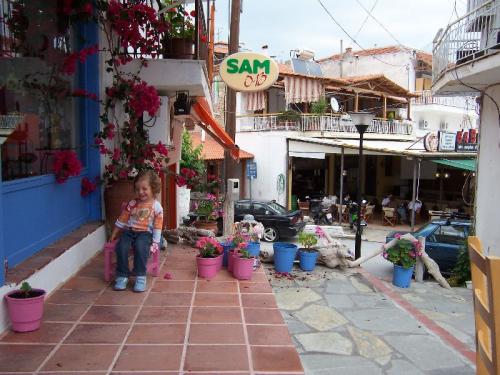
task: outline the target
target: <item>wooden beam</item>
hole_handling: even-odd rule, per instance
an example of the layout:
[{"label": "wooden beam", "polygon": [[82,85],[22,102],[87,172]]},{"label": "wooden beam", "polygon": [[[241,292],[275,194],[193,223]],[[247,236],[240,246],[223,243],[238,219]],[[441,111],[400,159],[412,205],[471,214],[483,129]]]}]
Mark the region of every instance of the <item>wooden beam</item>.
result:
[{"label": "wooden beam", "polygon": [[383,116],[382,116],[385,120],[387,117],[387,98],[384,94],[383,99]]}]

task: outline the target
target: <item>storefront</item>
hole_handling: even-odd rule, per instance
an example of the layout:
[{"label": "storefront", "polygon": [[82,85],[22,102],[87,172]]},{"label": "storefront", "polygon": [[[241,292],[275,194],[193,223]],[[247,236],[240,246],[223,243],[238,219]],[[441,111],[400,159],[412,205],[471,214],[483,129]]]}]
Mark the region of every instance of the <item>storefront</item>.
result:
[{"label": "storefront", "polygon": [[[44,46],[38,45],[44,40],[35,38],[28,43],[30,47],[39,48],[35,54],[18,50],[2,50],[0,61],[0,128],[13,127],[1,147],[0,224],[2,234],[0,246],[0,259],[5,266],[0,269],[0,286],[4,283],[6,270],[16,265],[86,222],[101,219],[101,204],[99,191],[82,196],[82,180],[87,178],[93,182],[100,174],[100,155],[93,143],[94,135],[99,129],[99,102],[89,99],[99,94],[99,63],[97,54],[90,52],[98,42],[98,29],[95,23],[86,23],[76,28],[69,28],[62,34],[60,28]],[[80,174],[75,177],[70,177],[63,183],[58,183],[54,174],[55,162],[61,152],[74,152],[82,167]],[[68,60],[73,51],[82,51],[82,48],[89,52],[85,57]],[[10,36],[5,34],[3,42]]]}]

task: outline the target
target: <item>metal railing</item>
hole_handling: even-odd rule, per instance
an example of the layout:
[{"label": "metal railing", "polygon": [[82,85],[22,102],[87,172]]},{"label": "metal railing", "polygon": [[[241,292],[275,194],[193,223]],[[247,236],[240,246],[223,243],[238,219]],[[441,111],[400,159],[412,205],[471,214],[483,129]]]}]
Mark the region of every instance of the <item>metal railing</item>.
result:
[{"label": "metal railing", "polygon": [[[237,120],[237,131],[242,132],[269,131],[286,131],[309,132],[358,133],[351,119],[346,116],[334,115],[327,114],[321,115],[302,114],[295,119],[284,119],[278,114],[270,114],[266,115],[257,115],[239,116]],[[412,135],[414,130],[413,121],[405,120],[394,120],[374,119],[368,128],[366,133],[382,134],[405,135]]]},{"label": "metal railing", "polygon": [[489,49],[498,45],[499,41],[498,36],[500,24],[500,1],[496,0],[491,0],[484,2],[477,2],[479,6],[446,27],[444,31],[438,35],[438,39],[433,48],[433,82],[437,81],[445,72],[459,65],[466,63],[484,56]]},{"label": "metal railing", "polygon": [[469,111],[474,111],[476,107],[476,98],[472,96],[455,96],[451,97],[447,96],[436,96],[431,93],[433,92],[429,90],[425,90],[420,92],[415,92],[420,96],[411,99],[412,104],[417,105],[425,105],[434,104],[458,108],[463,109]]}]

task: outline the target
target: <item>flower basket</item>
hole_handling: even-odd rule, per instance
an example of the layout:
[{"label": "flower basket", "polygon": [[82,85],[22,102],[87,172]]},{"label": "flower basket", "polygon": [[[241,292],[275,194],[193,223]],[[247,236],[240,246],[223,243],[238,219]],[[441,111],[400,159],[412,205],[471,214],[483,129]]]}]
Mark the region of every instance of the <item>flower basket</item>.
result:
[{"label": "flower basket", "polygon": [[[15,290],[9,293],[5,296],[9,318],[12,324],[11,329],[17,332],[29,332],[39,329],[41,324],[44,308],[44,298],[46,293],[45,290],[39,289],[31,289],[28,283],[23,283],[23,287],[19,290]],[[26,284],[29,289],[28,291],[24,290]]]},{"label": "flower basket", "polygon": [[393,281],[393,285],[403,288],[408,288],[410,285],[414,267],[418,256],[421,256],[421,244],[416,240],[412,240],[396,235],[395,240],[391,241],[392,245],[384,249],[383,254],[382,254],[384,258],[394,264]]},{"label": "flower basket", "polygon": [[282,273],[287,273],[291,272],[296,255],[297,251],[297,246],[293,244],[277,242],[273,244],[274,254],[274,263],[276,271]]},{"label": "flower basket", "polygon": [[200,254],[196,257],[198,272],[198,276],[205,278],[212,278],[216,275],[217,271],[221,269],[222,265],[223,251],[222,247],[214,238],[210,237],[202,237],[196,242],[196,246],[199,250]]},{"label": "flower basket", "polygon": [[394,265],[393,278],[393,282],[392,280],[393,285],[394,285],[401,288],[409,288],[410,285],[414,267],[409,268],[405,268],[401,266],[397,265]]},{"label": "flower basket", "polygon": [[240,256],[239,253],[239,251],[235,249],[231,250],[230,249],[228,256],[228,271],[232,273],[233,272],[235,260]]}]

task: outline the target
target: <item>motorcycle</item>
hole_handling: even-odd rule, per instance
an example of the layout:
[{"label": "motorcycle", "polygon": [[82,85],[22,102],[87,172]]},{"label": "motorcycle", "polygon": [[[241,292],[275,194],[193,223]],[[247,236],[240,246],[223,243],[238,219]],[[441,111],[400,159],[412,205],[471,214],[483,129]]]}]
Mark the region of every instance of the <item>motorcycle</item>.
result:
[{"label": "motorcycle", "polygon": [[323,201],[316,199],[312,199],[308,202],[310,202],[310,209],[311,217],[316,225],[332,225],[334,221],[333,216],[331,212],[331,206],[323,203]]},{"label": "motorcycle", "polygon": [[[353,230],[355,225],[357,228],[358,218],[358,206],[357,202],[351,201],[350,200],[348,207],[349,217],[349,221],[350,229]],[[363,229],[363,228],[367,226],[367,222],[365,221],[363,217],[363,213],[362,214],[360,220],[360,230],[362,235]],[[363,212],[363,209],[366,209],[367,201],[363,199],[362,201],[362,205],[361,210]]]}]

